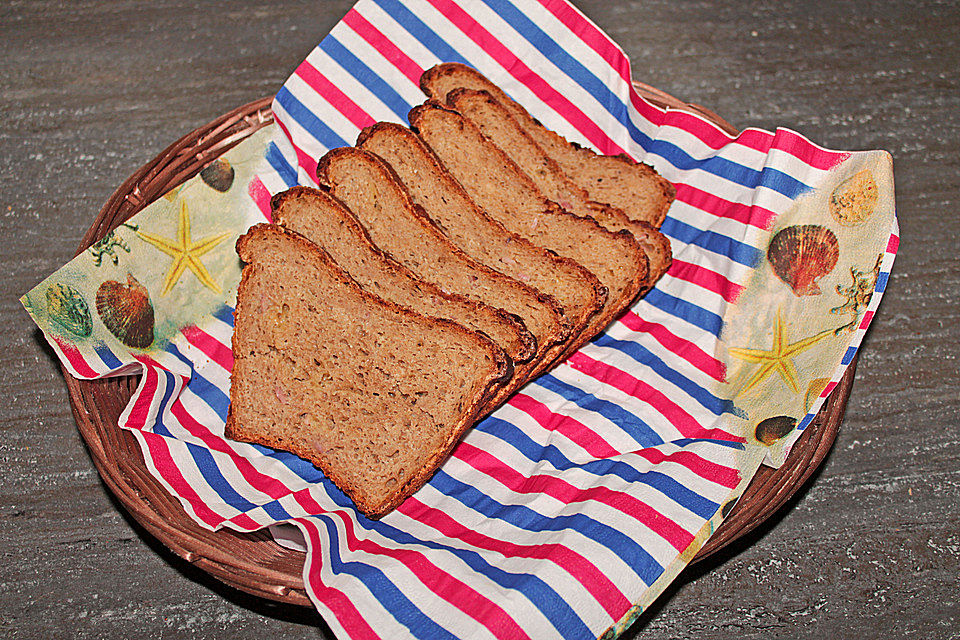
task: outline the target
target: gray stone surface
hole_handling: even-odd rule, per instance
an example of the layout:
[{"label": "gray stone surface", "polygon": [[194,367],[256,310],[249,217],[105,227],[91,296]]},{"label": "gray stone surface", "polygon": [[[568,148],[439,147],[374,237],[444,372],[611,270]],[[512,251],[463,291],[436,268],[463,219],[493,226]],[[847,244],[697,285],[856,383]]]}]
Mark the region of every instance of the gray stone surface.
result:
[{"label": "gray stone surface", "polygon": [[[712,108],[737,126],[791,127],[828,147],[851,149],[885,148],[894,155],[902,247],[883,305],[866,340],[849,409],[834,450],[811,484],[774,521],[721,557],[687,571],[627,634],[627,638],[958,638],[960,633],[960,371],[958,157],[960,134],[960,10],[952,2],[818,2],[763,3],[638,0],[623,2],[580,2],[582,9],[619,42],[633,60],[634,78]],[[100,482],[74,425],[59,368],[16,298],[71,257],[82,234],[107,196],[131,172],[179,136],[236,106],[274,92],[297,63],[348,8],[349,2],[258,2],[202,3],[88,0],[74,3],[6,2],[0,9],[0,337],[0,361],[5,394],[0,413],[0,636],[15,638],[327,638],[331,632],[313,611],[267,604],[221,586],[169,553],[127,518]]]}]

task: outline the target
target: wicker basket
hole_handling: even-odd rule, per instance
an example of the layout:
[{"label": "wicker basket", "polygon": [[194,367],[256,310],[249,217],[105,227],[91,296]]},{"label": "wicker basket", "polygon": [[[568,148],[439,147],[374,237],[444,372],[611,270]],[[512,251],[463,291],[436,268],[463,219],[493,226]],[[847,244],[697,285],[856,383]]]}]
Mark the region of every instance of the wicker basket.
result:
[{"label": "wicker basket", "polygon": [[[277,601],[311,607],[301,578],[305,554],[285,549],[274,542],[267,532],[243,534],[224,529],[213,533],[196,524],[148,471],[136,441],[129,432],[118,427],[118,418],[137,386],[138,378],[133,376],[81,382],[64,372],[73,411],[79,428],[102,479],[132,516],[148,531],[179,556],[223,582],[247,593]],[[78,253],[170,189],[198,173],[205,165],[257,130],[273,122],[269,97],[238,108],[180,139],[128,178],[111,196],[83,238]],[[773,515],[795,493],[822,462],[836,437],[853,381],[856,359],[819,413],[796,444],[784,465],[778,471],[763,466],[723,523],[693,560],[698,562],[748,533]],[[709,110],[685,103],[646,85],[636,84],[641,94],[659,105],[687,109],[704,115],[732,134],[738,131]]]}]

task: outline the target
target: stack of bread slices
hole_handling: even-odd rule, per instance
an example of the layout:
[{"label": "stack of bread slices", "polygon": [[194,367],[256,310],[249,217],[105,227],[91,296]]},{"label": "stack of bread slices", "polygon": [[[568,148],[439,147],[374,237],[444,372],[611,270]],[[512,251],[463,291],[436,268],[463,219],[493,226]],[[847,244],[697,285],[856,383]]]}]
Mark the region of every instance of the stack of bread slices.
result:
[{"label": "stack of bread slices", "polygon": [[658,230],[673,199],[673,187],[649,167],[622,156],[601,156],[548,130],[486,78],[468,66],[447,63],[428,70],[420,80],[428,101],[410,111],[410,127],[381,122],[362,130],[355,147],[334,149],[318,162],[319,189],[295,187],[272,198],[274,224],[254,225],[236,244],[244,266],[235,314],[234,357],[226,437],[289,451],[315,464],[370,518],[380,518],[426,482],[470,426],[504,402],[516,390],[591,340],[655,284],[671,264],[670,244]]}]

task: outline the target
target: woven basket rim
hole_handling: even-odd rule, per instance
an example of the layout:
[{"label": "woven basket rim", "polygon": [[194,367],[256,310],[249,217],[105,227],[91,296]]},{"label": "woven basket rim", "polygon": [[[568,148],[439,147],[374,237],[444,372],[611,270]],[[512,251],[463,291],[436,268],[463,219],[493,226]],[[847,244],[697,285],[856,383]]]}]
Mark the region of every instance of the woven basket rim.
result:
[{"label": "woven basket rim", "polygon": [[[224,583],[254,596],[301,606],[312,606],[304,587],[302,572],[306,554],[279,546],[265,530],[249,534],[223,529],[214,532],[199,526],[149,472],[133,434],[117,425],[118,417],[137,386],[138,375],[89,381],[77,380],[61,366],[79,432],[104,483],[136,521],[174,553]],[[183,136],[135,172],[115,190],[81,240],[78,254],[164,193],[193,176],[213,160],[262,127],[273,123],[270,96],[237,108]],[[818,414],[794,446],[785,464],[777,470],[762,466],[724,521],[690,563],[703,561],[764,523],[798,492],[826,457],[837,435],[855,375],[856,357]],[[634,83],[640,94],[658,106],[683,109],[702,115],[731,135],[739,130],[706,108],[683,102],[664,92],[641,83]]]}]

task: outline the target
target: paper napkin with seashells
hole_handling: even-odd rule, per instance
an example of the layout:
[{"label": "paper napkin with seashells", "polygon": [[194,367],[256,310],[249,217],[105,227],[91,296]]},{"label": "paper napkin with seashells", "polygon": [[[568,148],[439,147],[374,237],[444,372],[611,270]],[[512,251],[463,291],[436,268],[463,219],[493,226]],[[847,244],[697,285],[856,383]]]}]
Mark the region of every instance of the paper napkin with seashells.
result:
[{"label": "paper napkin with seashells", "polygon": [[123,374],[141,367],[142,358],[163,350],[174,336],[223,310],[233,308],[242,267],[234,247],[236,240],[251,224],[265,220],[247,192],[248,184],[262,160],[273,128],[256,133],[206,167],[200,174],[174,189],[107,234],[21,298],[22,303],[70,372],[81,379]]},{"label": "paper napkin with seashells", "polygon": [[747,439],[768,446],[766,462],[779,467],[793,445],[819,410],[853,356],[881,297],[873,292],[882,292],[895,255],[897,236],[890,233],[895,226],[892,161],[885,151],[855,154],[831,169],[817,189],[801,194],[787,211],[774,219],[773,224],[753,242],[765,253],[736,300],[725,313],[721,342],[726,348],[726,374],[718,393],[734,402],[731,419],[739,421]]}]

